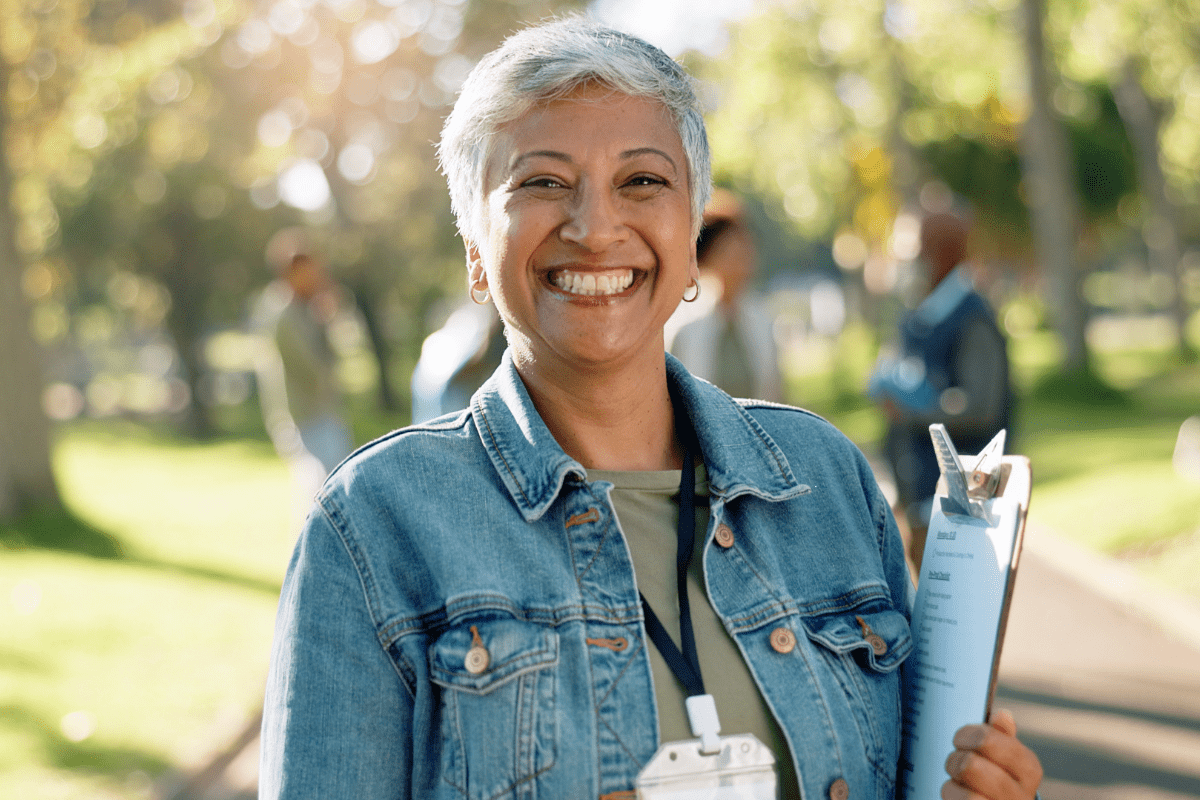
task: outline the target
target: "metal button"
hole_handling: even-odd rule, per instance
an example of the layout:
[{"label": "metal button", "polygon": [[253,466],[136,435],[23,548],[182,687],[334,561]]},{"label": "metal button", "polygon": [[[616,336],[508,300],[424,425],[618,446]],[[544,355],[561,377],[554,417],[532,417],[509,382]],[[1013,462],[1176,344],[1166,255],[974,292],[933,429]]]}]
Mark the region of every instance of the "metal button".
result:
[{"label": "metal button", "polygon": [[490,663],[490,655],[483,642],[476,626],[472,625],[469,629],[472,635],[472,646],[468,651],[464,659],[464,667],[470,674],[477,675],[485,671]]},{"label": "metal button", "polygon": [[472,674],[477,675],[485,671],[490,663],[490,656],[486,648],[479,646],[474,646],[468,650],[464,660],[464,665],[467,671]]},{"label": "metal button", "polygon": [[862,616],[856,616],[856,620],[862,628],[862,634],[864,639],[871,647],[876,656],[881,656],[886,653],[888,648],[886,642],[871,629],[870,625],[866,622]]},{"label": "metal button", "polygon": [[828,795],[830,800],[848,800],[849,794],[849,788],[847,783],[843,778],[838,778],[830,785]]},{"label": "metal button", "polygon": [[795,636],[791,630],[785,627],[780,627],[771,632],[770,637],[770,645],[775,651],[783,654],[790,653],[794,648],[796,644],[796,640]]},{"label": "metal button", "polygon": [[727,549],[733,546],[735,538],[731,528],[724,524],[720,524],[715,531],[715,541],[720,546]]}]

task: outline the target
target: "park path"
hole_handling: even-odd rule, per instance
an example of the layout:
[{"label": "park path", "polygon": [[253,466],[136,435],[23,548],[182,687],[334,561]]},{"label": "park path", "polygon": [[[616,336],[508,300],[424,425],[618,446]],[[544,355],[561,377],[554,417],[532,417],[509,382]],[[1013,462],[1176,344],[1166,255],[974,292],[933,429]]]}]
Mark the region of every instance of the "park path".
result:
[{"label": "park path", "polygon": [[[1041,790],[1042,800],[1179,800],[1200,798],[1200,603],[1155,589],[1141,581],[1129,567],[1077,548],[1032,521],[1027,531],[1002,658],[996,705],[1013,711],[1023,740],[1038,753],[1047,774]],[[242,739],[214,757],[206,771],[178,778],[171,789],[159,793],[160,800],[251,800],[255,795],[258,744],[251,720]]]},{"label": "park path", "polygon": [[997,705],[1013,710],[1022,739],[1038,753],[1047,775],[1041,791],[1043,800],[1175,800],[1200,797],[1200,603],[1158,590],[1140,581],[1130,567],[1076,548],[1033,524],[1028,529],[1002,656]]}]

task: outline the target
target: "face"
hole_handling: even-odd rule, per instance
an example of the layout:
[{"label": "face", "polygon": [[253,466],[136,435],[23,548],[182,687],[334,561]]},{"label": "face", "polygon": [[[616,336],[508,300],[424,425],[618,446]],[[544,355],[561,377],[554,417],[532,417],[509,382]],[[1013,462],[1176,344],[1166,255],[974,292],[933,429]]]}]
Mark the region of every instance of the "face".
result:
[{"label": "face", "polygon": [[728,301],[733,301],[740,296],[752,277],[756,267],[757,255],[754,243],[748,231],[740,226],[735,226],[724,230],[711,245],[703,261],[702,267],[715,273],[721,279],[723,286],[722,297]]},{"label": "face", "polygon": [[299,255],[292,260],[287,269],[286,277],[294,293],[303,299],[307,299],[316,295],[324,287],[324,274],[319,264],[309,256]]},{"label": "face", "polygon": [[499,131],[485,175],[485,241],[467,243],[472,283],[482,276],[504,320],[519,369],[585,368],[662,358],[664,324],[679,303],[686,286],[696,277],[686,155],[667,109],[655,100],[631,97],[597,86],[585,86],[562,98],[537,106]]}]

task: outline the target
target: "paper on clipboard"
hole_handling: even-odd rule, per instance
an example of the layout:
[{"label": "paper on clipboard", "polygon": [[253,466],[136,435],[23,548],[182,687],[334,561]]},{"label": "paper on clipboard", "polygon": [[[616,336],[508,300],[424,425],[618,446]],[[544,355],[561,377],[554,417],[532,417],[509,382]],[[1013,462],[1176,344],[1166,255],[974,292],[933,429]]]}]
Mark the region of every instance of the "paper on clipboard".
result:
[{"label": "paper on clipboard", "polygon": [[963,725],[984,722],[990,711],[1010,603],[1020,554],[1031,486],[1029,458],[1003,455],[1003,431],[979,456],[960,459],[942,425],[934,425],[930,428],[943,472],[943,485],[935,497],[918,582],[912,625],[916,648],[905,671],[905,706],[898,796],[908,800],[937,800],[947,776],[944,764],[953,747],[953,733]]}]

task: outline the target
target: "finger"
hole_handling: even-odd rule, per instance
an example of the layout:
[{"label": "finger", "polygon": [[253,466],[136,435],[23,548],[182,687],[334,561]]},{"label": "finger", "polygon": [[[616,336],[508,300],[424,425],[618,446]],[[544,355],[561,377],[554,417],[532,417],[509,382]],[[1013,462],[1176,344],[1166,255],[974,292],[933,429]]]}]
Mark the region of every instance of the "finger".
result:
[{"label": "finger", "polygon": [[955,751],[947,758],[946,769],[954,781],[987,797],[1004,797],[1033,796],[1042,780],[1042,768],[1036,755],[1015,737],[1015,725],[1009,712],[1001,711],[992,715],[992,725],[969,725],[959,729],[954,736]]},{"label": "finger", "polygon": [[985,797],[994,800],[1018,800],[1032,797],[1033,792],[1025,789],[1019,780],[1002,767],[973,750],[954,750],[946,760],[945,768],[951,779],[943,788],[942,796],[946,800],[978,800]]}]

